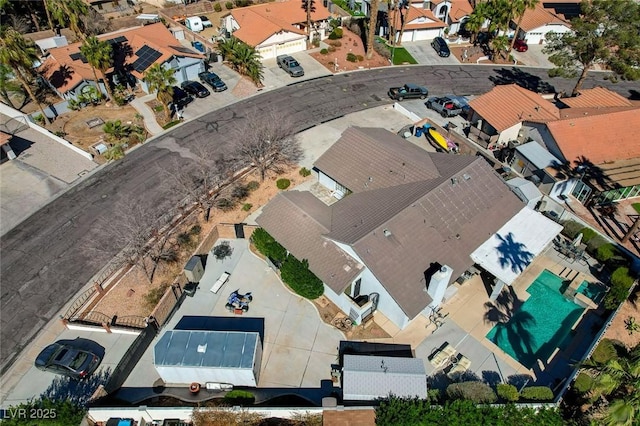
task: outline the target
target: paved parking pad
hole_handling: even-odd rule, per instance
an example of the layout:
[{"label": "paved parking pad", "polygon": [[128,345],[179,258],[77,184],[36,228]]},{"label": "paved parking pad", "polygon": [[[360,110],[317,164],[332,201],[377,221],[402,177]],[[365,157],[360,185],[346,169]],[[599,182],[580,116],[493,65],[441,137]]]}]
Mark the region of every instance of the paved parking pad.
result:
[{"label": "paved parking pad", "polygon": [[[272,269],[261,259],[248,250],[248,240],[229,240],[234,253],[229,257],[219,261],[209,253],[204,275],[194,296],[187,298],[143,356],[123,386],[128,387],[153,387],[160,378],[153,366],[153,346],[166,330],[172,330],[184,315],[237,317],[224,307],[230,293],[236,290],[243,294],[251,291],[253,299],[249,306],[249,311],[238,318],[263,318],[265,323],[262,365],[258,387],[319,387],[321,380],[330,379],[330,368],[337,358],[337,348],[344,335],[334,328],[322,322],[313,304],[287,290]],[[231,274],[228,282],[215,294],[209,291],[224,271]]]}]

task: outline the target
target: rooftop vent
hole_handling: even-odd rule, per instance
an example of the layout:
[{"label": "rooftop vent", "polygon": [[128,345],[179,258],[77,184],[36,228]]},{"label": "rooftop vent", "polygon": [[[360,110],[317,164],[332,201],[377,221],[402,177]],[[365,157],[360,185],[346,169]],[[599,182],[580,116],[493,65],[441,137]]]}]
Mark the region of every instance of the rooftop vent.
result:
[{"label": "rooftop vent", "polygon": [[203,344],[205,345],[198,345],[197,350],[198,353],[205,353],[207,348],[207,344]]},{"label": "rooftop vent", "polygon": [[384,229],[383,232],[384,236],[387,237],[391,236],[392,234],[390,233],[392,232],[387,229]]},{"label": "rooftop vent", "polygon": [[465,180],[469,180],[471,179],[471,175],[470,175],[466,173],[464,175],[463,173],[463,177]]},{"label": "rooftop vent", "polygon": [[455,186],[458,182],[458,178],[454,177],[452,177],[451,180],[451,184]]}]

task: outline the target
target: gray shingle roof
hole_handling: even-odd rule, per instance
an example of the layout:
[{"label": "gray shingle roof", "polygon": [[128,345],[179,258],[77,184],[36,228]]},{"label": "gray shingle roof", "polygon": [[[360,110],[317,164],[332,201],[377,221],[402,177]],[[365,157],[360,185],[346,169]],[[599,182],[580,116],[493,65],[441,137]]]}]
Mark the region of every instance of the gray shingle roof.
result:
[{"label": "gray shingle roof", "polygon": [[427,388],[426,374],[424,364],[421,359],[413,358],[383,357],[377,356],[345,355],[343,367],[343,396],[345,400],[370,400],[387,396],[391,393],[400,397],[413,397],[426,398]]},{"label": "gray shingle roof", "polygon": [[[386,169],[380,162],[380,151],[387,157],[407,157],[405,163],[416,167],[409,182],[392,178],[372,180],[386,185],[351,194],[329,207],[323,205],[309,193],[284,192],[269,203],[256,221],[297,257],[309,259],[310,269],[335,291],[342,292],[359,273],[354,273],[353,265],[362,266],[327,239],[349,244],[411,320],[432,301],[426,292],[425,271],[435,262],[448,265],[453,269],[452,281],[474,264],[469,255],[501,227],[522,208],[523,204],[481,157],[427,153],[419,148],[414,152],[414,145],[382,129],[351,128],[323,155],[321,164],[333,170],[344,169],[344,175],[355,180],[375,173],[365,170],[372,165]],[[376,150],[373,162],[366,159],[368,150],[363,151],[358,141],[364,141],[368,148]],[[423,171],[417,168],[421,163],[428,172],[421,180],[417,178]],[[372,135],[385,135],[378,142],[371,142]],[[342,266],[346,264],[351,266],[347,272]],[[336,145],[340,156],[333,152]],[[401,154],[394,154],[394,148]],[[359,155],[349,151],[349,147]]]},{"label": "gray shingle roof", "polygon": [[403,140],[392,133],[380,128],[367,128],[351,127],[344,132],[339,140],[315,162],[314,166],[355,193],[376,189],[400,185],[407,183],[427,180],[437,177],[439,173],[430,157],[424,155],[424,150],[417,146],[408,142],[398,143]]},{"label": "gray shingle roof", "polygon": [[256,221],[262,227],[299,260],[305,259],[309,260],[309,267],[322,281],[339,294],[362,272],[363,265],[327,239],[322,236],[329,232],[331,221],[331,209],[308,192],[292,191],[287,191],[279,194],[266,205]]}]

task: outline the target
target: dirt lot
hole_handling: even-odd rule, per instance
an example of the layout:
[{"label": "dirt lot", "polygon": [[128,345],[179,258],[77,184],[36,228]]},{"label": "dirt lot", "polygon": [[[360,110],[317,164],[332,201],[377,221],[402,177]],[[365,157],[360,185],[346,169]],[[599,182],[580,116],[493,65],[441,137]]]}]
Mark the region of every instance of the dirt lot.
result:
[{"label": "dirt lot", "polygon": [[[374,50],[372,60],[367,60],[365,56],[365,48],[360,37],[343,27],[343,38],[335,41],[341,42],[339,46],[335,46],[335,51],[323,55],[319,52],[310,53],[310,55],[332,72],[340,72],[389,66],[389,61]],[[363,57],[363,61],[350,62],[346,59],[348,53],[353,53],[354,55]],[[331,39],[324,42],[331,43]]]},{"label": "dirt lot", "polygon": [[[622,342],[628,349],[640,344],[640,331],[633,332],[631,335],[625,327],[625,321],[631,318],[635,318],[636,323],[640,323],[640,302],[632,303],[631,301],[627,300],[616,317],[612,322],[610,327],[606,332],[604,337]],[[639,295],[640,293],[635,293]]]},{"label": "dirt lot", "polygon": [[[479,46],[468,45],[464,45],[458,46],[449,45],[450,50],[452,55],[453,55],[462,63],[476,63],[479,58],[485,56],[482,50]],[[499,55],[493,60],[495,61],[484,60],[479,63],[483,64],[501,64],[514,65],[514,62],[506,59]],[[522,62],[518,60],[517,65],[527,65]],[[467,53],[467,58],[466,60],[463,58],[465,50]]]},{"label": "dirt lot", "polygon": [[[119,281],[111,285],[107,290],[107,294],[100,301],[94,310],[109,316],[118,315],[129,315],[148,316],[152,309],[145,302],[145,295],[164,284],[170,284],[174,282],[176,276],[181,272],[184,265],[193,254],[193,250],[184,250],[180,255],[180,259],[172,264],[161,264],[152,284],[149,282],[141,268],[135,267]],[[310,178],[304,178],[299,173],[299,168],[295,167],[280,175],[270,174],[256,191],[251,192],[248,198],[241,203],[233,210],[226,212],[218,210],[212,210],[209,222],[204,222],[202,213],[190,216],[184,224],[175,232],[175,237],[181,232],[188,230],[197,223],[202,227],[198,242],[203,240],[217,223],[238,223],[242,221],[259,207],[264,205],[279,192],[275,184],[276,180],[282,178],[290,179],[292,187]],[[255,173],[243,179],[245,183],[252,180],[259,181],[259,177]],[[253,205],[248,211],[241,210],[244,202]]]}]

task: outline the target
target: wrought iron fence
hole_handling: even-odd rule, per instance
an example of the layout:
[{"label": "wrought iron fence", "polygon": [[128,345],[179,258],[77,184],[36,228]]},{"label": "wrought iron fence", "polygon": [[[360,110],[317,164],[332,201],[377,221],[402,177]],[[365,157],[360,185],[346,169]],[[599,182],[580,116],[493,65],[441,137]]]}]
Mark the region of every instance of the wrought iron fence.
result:
[{"label": "wrought iron fence", "polygon": [[94,286],[92,286],[82,293],[73,303],[64,315],[63,318],[71,321],[72,320],[77,319],[75,315],[79,312],[86,302],[86,301],[90,299],[97,290]]}]

